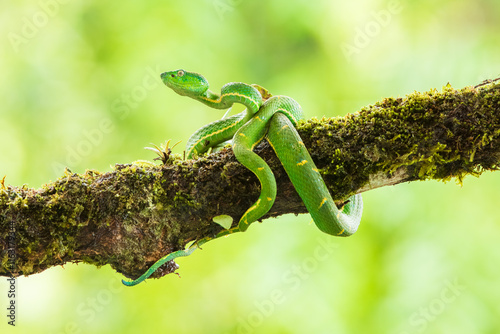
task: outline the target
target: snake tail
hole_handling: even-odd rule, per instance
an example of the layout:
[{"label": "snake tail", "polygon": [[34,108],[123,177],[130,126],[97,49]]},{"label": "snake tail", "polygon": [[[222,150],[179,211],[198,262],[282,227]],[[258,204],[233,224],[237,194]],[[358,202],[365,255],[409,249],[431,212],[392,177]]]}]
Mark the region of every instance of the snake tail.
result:
[{"label": "snake tail", "polygon": [[174,252],[170,253],[157,261],[143,274],[138,278],[132,281],[128,281],[122,280],[122,283],[127,286],[134,286],[140,283],[151,276],[158,268],[169,261],[176,259],[176,258],[189,256],[199,245],[194,244],[191,248],[185,250],[181,250]]}]

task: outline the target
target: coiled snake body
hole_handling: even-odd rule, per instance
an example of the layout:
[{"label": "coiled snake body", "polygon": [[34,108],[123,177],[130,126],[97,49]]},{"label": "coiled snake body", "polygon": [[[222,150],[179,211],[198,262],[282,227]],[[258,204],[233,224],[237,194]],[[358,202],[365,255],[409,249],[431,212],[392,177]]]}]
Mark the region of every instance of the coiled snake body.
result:
[{"label": "coiled snake body", "polygon": [[190,97],[216,109],[227,109],[237,102],[245,105],[247,109],[239,114],[213,122],[199,129],[189,138],[186,150],[188,159],[201,154],[222,143],[232,139],[234,153],[237,160],[254,173],[261,183],[261,193],[258,199],[241,217],[237,226],[220,232],[216,236],[203,238],[188,248],[171,253],[160,259],[136,280],[129,282],[122,280],[125,285],[132,286],[144,281],[163,264],[176,258],[189,255],[198,247],[209,241],[232,233],[245,231],[249,225],[265,215],[271,208],[276,197],[276,183],[273,173],[265,161],[253,152],[253,148],[265,138],[271,145],[318,228],[328,234],[338,236],[349,236],[356,232],[361,219],[363,205],[361,195],[351,196],[345,205],[339,210],[333,200],[320,174],[295,127],[298,121],[303,118],[301,106],[294,100],[286,96],[272,96],[263,88],[257,85],[250,85],[242,83],[230,83],[223,86],[219,96],[208,89],[208,83],[204,77],[196,73],[178,70],[162,73],[161,78],[165,84],[179,94]]}]

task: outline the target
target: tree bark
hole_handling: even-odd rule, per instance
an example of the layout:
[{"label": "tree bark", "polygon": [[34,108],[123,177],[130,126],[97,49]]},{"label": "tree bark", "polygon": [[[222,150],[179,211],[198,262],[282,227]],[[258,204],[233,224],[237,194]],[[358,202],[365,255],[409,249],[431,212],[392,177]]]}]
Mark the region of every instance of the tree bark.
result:
[{"label": "tree bark", "polygon": [[[136,278],[160,257],[182,248],[190,241],[214,234],[223,229],[211,219],[223,214],[233,217],[233,226],[258,197],[261,189],[257,178],[236,160],[231,149],[227,148],[218,153],[187,161],[176,155],[169,156],[165,164],[150,166],[139,164],[116,165],[113,171],[104,173],[90,170],[81,175],[67,171],[61,178],[38,189],[2,185],[0,191],[0,227],[2,264],[0,271],[1,276],[30,275],[67,262],[84,262],[99,266],[108,264],[127,277]],[[493,81],[477,86],[455,90],[446,85],[441,92],[436,90],[411,94],[403,98],[388,98],[342,118],[314,119],[301,122],[297,128],[335,199],[341,201],[353,194],[384,186],[410,181],[435,179],[444,180],[455,178],[460,182],[468,174],[478,175],[487,170],[496,170],[500,160],[500,83]],[[256,149],[274,171],[278,186],[278,195],[272,209],[263,219],[289,213],[305,213],[306,209],[269,145],[264,141]],[[162,276],[176,270],[177,264],[170,262],[158,270],[152,277]]]}]

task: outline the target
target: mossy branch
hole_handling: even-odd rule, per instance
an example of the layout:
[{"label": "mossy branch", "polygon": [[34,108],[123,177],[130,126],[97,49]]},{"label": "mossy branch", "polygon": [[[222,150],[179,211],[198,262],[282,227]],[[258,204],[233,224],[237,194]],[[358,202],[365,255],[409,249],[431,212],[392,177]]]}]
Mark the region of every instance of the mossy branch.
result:
[{"label": "mossy branch", "polygon": [[[108,264],[126,276],[136,278],[158,259],[167,253],[183,248],[189,241],[212,235],[222,229],[211,218],[223,214],[231,216],[235,223],[259,195],[260,187],[257,178],[236,160],[230,148],[218,153],[187,161],[171,155],[165,165],[145,166],[134,164],[118,165],[110,172],[87,171],[82,176],[68,172],[63,177],[37,190],[25,187],[1,186],[0,193],[1,275],[30,275],[67,262],[83,262],[100,266]],[[441,91],[433,90],[423,93],[414,93],[402,98],[387,98],[346,117],[303,121],[297,128],[336,200],[342,200],[355,193],[402,182],[433,179],[448,180],[455,177],[460,183],[467,174],[478,175],[485,170],[496,170],[500,160],[500,83],[492,82],[484,85],[455,90],[448,86]],[[262,143],[256,150],[269,164],[275,173],[278,185],[278,195],[272,210],[264,218],[274,217],[288,213],[305,213],[305,208],[277,159],[267,143]],[[157,272],[157,277],[176,270],[173,261]]]}]

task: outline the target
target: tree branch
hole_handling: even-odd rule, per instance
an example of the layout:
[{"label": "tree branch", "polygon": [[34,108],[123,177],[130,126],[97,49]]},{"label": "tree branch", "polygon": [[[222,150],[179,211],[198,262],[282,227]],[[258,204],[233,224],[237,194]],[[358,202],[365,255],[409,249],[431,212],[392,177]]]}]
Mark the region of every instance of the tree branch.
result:
[{"label": "tree branch", "polygon": [[[259,195],[260,187],[257,178],[236,160],[230,148],[218,153],[187,161],[171,155],[165,165],[145,166],[134,164],[116,165],[115,170],[105,173],[90,170],[81,175],[68,172],[59,179],[38,189],[8,186],[0,188],[0,225],[2,265],[0,275],[30,275],[67,262],[83,262],[100,266],[108,264],[128,277],[136,278],[163,255],[182,248],[190,241],[217,233],[222,228],[211,220],[221,214],[232,216],[234,224]],[[440,92],[433,90],[423,93],[414,93],[402,98],[387,98],[346,117],[303,121],[297,128],[336,200],[342,200],[355,193],[408,181],[433,179],[444,180],[455,178],[460,182],[468,174],[478,175],[485,170],[496,170],[500,160],[500,83],[491,82],[484,85],[455,90],[448,86]],[[289,213],[306,213],[305,208],[269,145],[264,142],[255,149],[269,164],[275,173],[278,185],[278,196],[272,209],[263,219]],[[157,277],[176,270],[177,266],[173,261],[153,275]]]}]

